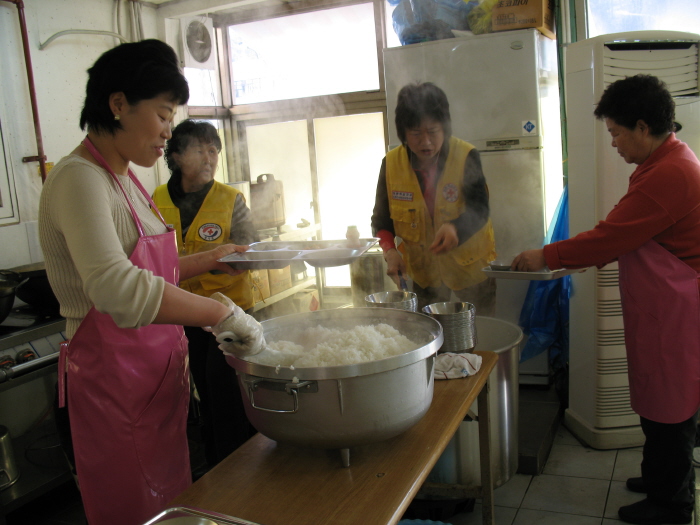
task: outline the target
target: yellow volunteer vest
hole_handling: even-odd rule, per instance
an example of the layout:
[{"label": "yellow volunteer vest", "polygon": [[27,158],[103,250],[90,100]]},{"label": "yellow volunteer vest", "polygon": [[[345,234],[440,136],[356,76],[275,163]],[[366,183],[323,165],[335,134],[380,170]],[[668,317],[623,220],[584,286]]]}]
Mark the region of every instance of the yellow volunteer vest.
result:
[{"label": "yellow volunteer vest", "polygon": [[[166,185],[158,186],[153,195],[153,200],[160,210],[167,224],[176,229],[179,255],[187,255],[209,250],[229,241],[231,221],[236,197],[240,191],[221,183],[215,182],[205,198],[201,207],[188,231],[183,246],[180,212],[171,199]],[[195,294],[208,297],[216,292],[220,292],[232,299],[238,306],[245,310],[254,305],[250,270],[236,276],[225,274],[213,274],[209,272],[180,282],[180,287]]]},{"label": "yellow volunteer vest", "polygon": [[402,239],[401,249],[409,275],[421,287],[436,287],[444,284],[452,290],[460,290],[479,283],[488,277],[480,270],[496,257],[494,234],[490,218],[484,227],[465,242],[446,254],[434,255],[427,249],[432,243],[436,232],[443,223],[454,220],[467,209],[461,189],[466,159],[473,145],[451,136],[449,143],[449,152],[443,171],[438,180],[435,199],[434,218],[431,218],[421,190],[417,176],[411,166],[406,148],[402,145],[390,151],[386,157],[386,178],[390,211],[396,235]]}]

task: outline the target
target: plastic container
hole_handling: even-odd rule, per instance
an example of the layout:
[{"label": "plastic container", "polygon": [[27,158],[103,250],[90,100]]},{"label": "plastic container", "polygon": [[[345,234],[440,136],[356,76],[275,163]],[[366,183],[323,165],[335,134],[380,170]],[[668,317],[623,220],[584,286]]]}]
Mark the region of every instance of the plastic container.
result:
[{"label": "plastic container", "polygon": [[[480,351],[492,351],[498,354],[499,360],[490,375],[489,406],[491,439],[490,446],[492,462],[493,488],[499,487],[508,481],[517,470],[518,464],[519,367],[519,362],[523,336],[522,330],[516,325],[499,319],[476,316],[475,324],[479,337],[475,350]],[[468,485],[481,484],[480,463],[480,451],[478,435],[478,423],[474,421],[463,421],[428,477],[429,481],[441,483],[456,483]],[[478,414],[476,401],[470,410]]]},{"label": "plastic container", "polygon": [[348,242],[348,247],[355,248],[360,246],[360,234],[357,226],[352,225],[348,227],[346,233],[346,238]]}]

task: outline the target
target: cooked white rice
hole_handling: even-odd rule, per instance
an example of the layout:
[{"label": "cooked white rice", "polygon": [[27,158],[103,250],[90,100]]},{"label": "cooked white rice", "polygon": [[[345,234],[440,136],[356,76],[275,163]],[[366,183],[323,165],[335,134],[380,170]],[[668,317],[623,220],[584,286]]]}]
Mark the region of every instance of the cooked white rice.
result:
[{"label": "cooked white rice", "polygon": [[295,330],[286,335],[290,340],[268,342],[265,350],[259,354],[247,358],[248,361],[270,366],[281,366],[299,368],[324,367],[354,364],[373,361],[399,355],[415,349],[419,346],[390,325],[383,324],[360,326],[349,329],[335,329],[318,326]]}]

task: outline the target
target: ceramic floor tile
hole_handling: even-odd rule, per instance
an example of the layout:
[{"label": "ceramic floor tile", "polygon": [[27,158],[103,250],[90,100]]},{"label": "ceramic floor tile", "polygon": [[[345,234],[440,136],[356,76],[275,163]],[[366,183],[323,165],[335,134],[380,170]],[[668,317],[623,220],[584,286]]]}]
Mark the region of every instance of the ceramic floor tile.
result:
[{"label": "ceramic floor tile", "polygon": [[[481,504],[477,502],[474,507],[473,511],[456,515],[445,521],[449,522],[452,525],[482,525],[482,508]],[[513,525],[513,521],[518,510],[519,509],[505,507],[495,506],[494,510],[495,516],[495,521],[497,525]]]},{"label": "ceramic floor tile", "polygon": [[606,480],[548,475],[544,474],[533,478],[521,506],[522,509],[541,510],[570,514],[603,517],[610,482]]},{"label": "ceramic floor tile", "polygon": [[498,506],[516,508],[520,506],[531,481],[534,476],[515,473],[510,480],[494,491],[494,504]]},{"label": "ceramic floor tile", "polygon": [[562,424],[560,424],[555,434],[554,441],[554,445],[566,445],[583,446],[573,434]]},{"label": "ceramic floor tile", "polygon": [[628,478],[641,476],[641,472],[642,448],[635,448],[633,449],[622,449],[618,451],[612,478],[615,481],[626,481]]},{"label": "ceramic floor tile", "polygon": [[583,516],[536,510],[520,509],[515,518],[512,525],[560,525],[564,524],[569,525],[599,525],[601,520],[599,517]]},{"label": "ceramic floor tile", "polygon": [[629,505],[645,499],[645,494],[635,493],[627,489],[624,482],[620,481],[612,481],[605,510],[604,517],[611,519],[617,519],[618,515],[618,509],[622,506]]},{"label": "ceramic floor tile", "polygon": [[613,472],[617,450],[608,450],[602,451],[580,446],[564,445],[554,445],[551,451],[542,474],[610,480]]}]

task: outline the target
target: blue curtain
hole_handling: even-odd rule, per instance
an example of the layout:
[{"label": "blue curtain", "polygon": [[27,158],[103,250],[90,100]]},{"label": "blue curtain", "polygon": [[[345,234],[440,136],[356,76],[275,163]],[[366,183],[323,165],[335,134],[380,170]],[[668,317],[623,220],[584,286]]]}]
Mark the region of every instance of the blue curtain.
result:
[{"label": "blue curtain", "polygon": [[[565,276],[557,279],[542,281],[531,281],[520,315],[519,324],[523,330],[529,337],[522,351],[520,362],[524,362],[550,348],[550,362],[554,370],[565,366],[568,362],[569,340],[569,301],[571,289],[571,276]],[[568,219],[568,185],[564,189],[545,240],[546,244],[569,238]]]}]

